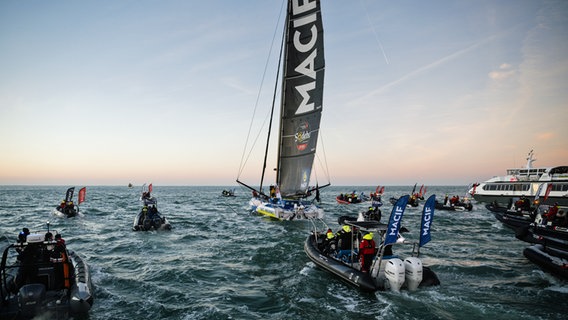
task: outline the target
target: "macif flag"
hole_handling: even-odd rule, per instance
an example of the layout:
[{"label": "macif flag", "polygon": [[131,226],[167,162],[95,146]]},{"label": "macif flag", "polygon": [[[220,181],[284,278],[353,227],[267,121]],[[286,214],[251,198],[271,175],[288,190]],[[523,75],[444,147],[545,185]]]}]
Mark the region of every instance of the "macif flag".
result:
[{"label": "macif flag", "polygon": [[86,187],[84,187],[79,190],[78,199],[78,204],[80,204],[85,201],[86,195]]},{"label": "macif flag", "polygon": [[431,240],[431,226],[434,215],[435,203],[435,195],[431,195],[427,200],[424,206],[421,221],[420,237],[419,246],[422,247]]},{"label": "macif flag", "polygon": [[66,196],[65,201],[68,202],[72,201],[73,193],[74,195],[74,189],[76,188],[73,187],[69,188],[66,192]]},{"label": "macif flag", "polygon": [[394,205],[390,216],[388,225],[384,244],[385,246],[391,244],[395,243],[397,240],[402,221],[403,213],[406,208],[409,198],[409,194],[399,198],[395,205]]}]

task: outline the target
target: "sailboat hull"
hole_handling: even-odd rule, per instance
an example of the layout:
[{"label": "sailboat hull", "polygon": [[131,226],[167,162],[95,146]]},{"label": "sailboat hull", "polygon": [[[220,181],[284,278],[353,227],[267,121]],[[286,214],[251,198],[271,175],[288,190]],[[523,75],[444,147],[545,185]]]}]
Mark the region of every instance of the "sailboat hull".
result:
[{"label": "sailboat hull", "polygon": [[258,198],[254,198],[250,200],[251,211],[271,218],[282,220],[320,219],[323,218],[324,213],[322,209],[308,201],[290,200],[277,200],[274,202],[269,202],[263,201]]}]

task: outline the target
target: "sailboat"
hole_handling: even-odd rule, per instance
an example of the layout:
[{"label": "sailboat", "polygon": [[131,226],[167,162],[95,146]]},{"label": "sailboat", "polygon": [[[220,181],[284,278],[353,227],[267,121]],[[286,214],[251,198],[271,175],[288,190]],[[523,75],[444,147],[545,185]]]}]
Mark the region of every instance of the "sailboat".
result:
[{"label": "sailboat", "polygon": [[[319,198],[319,190],[329,185],[310,187],[310,179],[315,156],[323,105],[324,60],[323,30],[320,0],[300,2],[289,0],[286,17],[282,54],[280,58],[283,63],[281,85],[280,115],[276,175],[276,183],[270,186],[268,195],[263,190],[263,183],[269,146],[271,126],[269,128],[260,185],[258,189],[241,182],[237,177],[237,182],[253,191],[253,196],[250,202],[251,210],[270,217],[282,220],[323,218],[323,210],[308,199],[315,190],[316,198]],[[275,106],[273,104],[271,115],[273,115]]]}]

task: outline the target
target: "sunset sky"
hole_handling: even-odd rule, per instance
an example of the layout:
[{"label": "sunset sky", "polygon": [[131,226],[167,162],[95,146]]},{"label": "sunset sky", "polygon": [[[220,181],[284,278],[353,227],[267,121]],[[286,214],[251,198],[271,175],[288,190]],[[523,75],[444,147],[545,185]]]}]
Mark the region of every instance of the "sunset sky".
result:
[{"label": "sunset sky", "polygon": [[[259,183],[265,136],[260,136],[253,151],[244,148],[257,101],[258,105],[248,144],[257,137],[271,104],[282,24],[282,0],[120,1],[10,1],[0,1],[0,185],[121,185],[151,182],[155,185],[234,185],[243,159],[251,152],[240,179],[252,185]],[[323,112],[318,154],[328,169],[316,169],[319,183],[327,182],[327,172],[332,185],[465,185],[505,173],[506,168],[525,165],[526,154],[534,148],[538,166],[568,165],[568,1],[509,0],[499,1],[380,1],[368,0],[334,1],[322,1],[326,61]]]}]

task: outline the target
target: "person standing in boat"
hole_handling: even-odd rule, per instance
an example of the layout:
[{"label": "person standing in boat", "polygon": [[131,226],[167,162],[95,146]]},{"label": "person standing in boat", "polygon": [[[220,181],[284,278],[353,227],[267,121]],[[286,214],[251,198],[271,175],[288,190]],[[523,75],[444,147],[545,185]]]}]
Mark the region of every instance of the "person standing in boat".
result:
[{"label": "person standing in boat", "polygon": [[18,242],[21,243],[25,243],[27,241],[27,237],[30,233],[30,232],[28,228],[23,228],[21,232],[19,233],[18,238]]},{"label": "person standing in boat", "polygon": [[559,210],[559,207],[557,202],[552,206],[550,207],[547,213],[542,216],[546,219],[545,220],[543,223],[543,224],[547,224],[549,222],[553,223],[555,219]]},{"label": "person standing in boat", "polygon": [[[64,264],[66,263],[67,259],[66,247],[64,238],[63,240],[60,233],[56,233],[55,238],[56,244],[51,254],[50,261],[53,265],[54,271],[54,281],[57,288],[58,289],[65,287],[68,287],[68,281],[69,283],[68,275],[69,274],[65,275],[65,268]],[[68,268],[67,271],[68,274]]]},{"label": "person standing in boat", "polygon": [[338,251],[337,258],[342,259],[349,260],[352,250],[352,231],[350,225],[345,225],[336,233]]},{"label": "person standing in boat", "polygon": [[359,248],[359,255],[361,270],[363,272],[368,272],[371,266],[373,259],[376,254],[376,245],[373,239],[373,233],[370,232],[365,235],[360,243]]}]

